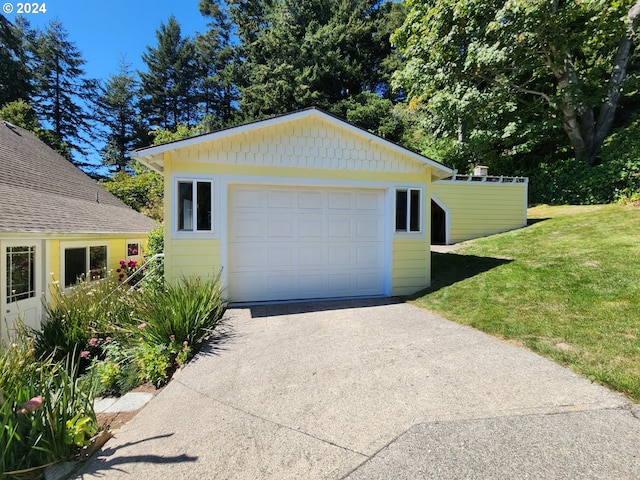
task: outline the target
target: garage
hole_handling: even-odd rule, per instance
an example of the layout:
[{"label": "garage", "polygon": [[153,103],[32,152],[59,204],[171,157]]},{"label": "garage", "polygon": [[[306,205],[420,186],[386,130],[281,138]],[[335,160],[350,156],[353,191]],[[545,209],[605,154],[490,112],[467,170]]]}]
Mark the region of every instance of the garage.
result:
[{"label": "garage", "polygon": [[289,300],[384,295],[385,291],[385,190],[358,188],[346,188],[268,185],[229,185],[228,198],[228,217],[229,299],[235,302]]}]

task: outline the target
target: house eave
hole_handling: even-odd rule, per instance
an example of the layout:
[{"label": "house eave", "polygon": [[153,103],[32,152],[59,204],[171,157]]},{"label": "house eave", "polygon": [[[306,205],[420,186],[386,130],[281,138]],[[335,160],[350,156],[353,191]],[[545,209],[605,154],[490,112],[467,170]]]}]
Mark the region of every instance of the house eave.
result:
[{"label": "house eave", "polygon": [[446,178],[454,174],[453,170],[433,160],[373,134],[356,126],[324,112],[316,108],[307,109],[221,130],[207,134],[201,135],[159,145],[147,147],[130,152],[131,157],[139,161],[144,165],[159,173],[164,173],[164,153],[207,142],[217,141],[221,139],[283,124],[298,120],[315,116],[336,126],[368,140],[382,145],[387,148],[412,160],[431,168],[431,175],[433,180]]}]

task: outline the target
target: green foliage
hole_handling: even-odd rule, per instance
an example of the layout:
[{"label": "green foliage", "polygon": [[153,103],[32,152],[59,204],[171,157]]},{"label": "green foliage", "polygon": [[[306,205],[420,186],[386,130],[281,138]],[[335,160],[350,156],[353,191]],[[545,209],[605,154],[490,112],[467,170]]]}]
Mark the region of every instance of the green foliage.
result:
[{"label": "green foliage", "polygon": [[97,431],[97,424],[93,408],[94,392],[92,376],[79,377],[76,364],[54,362],[50,357],[40,361],[34,356],[33,347],[29,338],[23,332],[10,343],[0,343],[0,425],[0,471],[3,479],[19,479],[42,478],[43,470],[47,465],[71,458]]},{"label": "green foliage", "polygon": [[[94,357],[92,367],[97,377],[99,386],[97,393],[100,395],[120,396],[140,384],[140,377],[138,365],[135,361],[136,351],[135,347],[127,346],[123,345],[119,340],[108,337],[100,345],[101,351],[98,355]],[[125,342],[130,343],[125,337]]]},{"label": "green foliage", "polygon": [[[43,124],[51,125],[49,143],[55,150],[71,160],[73,152],[85,156],[89,142],[93,139],[92,119],[88,109],[96,97],[97,81],[86,78],[83,66],[86,63],[77,47],[69,38],[68,33],[59,21],[51,21],[43,32],[36,32],[30,46],[34,59],[35,90],[32,104]],[[78,160],[76,164],[83,165]]]},{"label": "green foliage", "polygon": [[173,363],[173,356],[166,344],[156,344],[144,343],[136,350],[136,361],[139,366],[139,374],[141,379],[150,383],[157,388],[161,387],[167,382],[171,367]]},{"label": "green foliage", "polygon": [[[575,157],[592,164],[603,138],[608,134],[618,100],[619,87],[628,65],[629,69],[625,91],[630,99],[637,82],[633,64],[627,65],[622,46],[628,26],[626,17],[631,1],[609,3],[592,0],[580,2],[550,2],[542,0],[458,0],[454,2],[442,0],[408,0],[409,13],[404,24],[392,38],[407,58],[407,64],[394,75],[396,86],[406,90],[414,107],[418,105],[424,110],[423,121],[428,132],[439,138],[450,138],[458,143],[458,163],[495,165],[500,169],[510,164],[512,173],[532,167],[536,158],[551,157],[571,148]],[[613,79],[612,72],[622,75]]]},{"label": "green foliage", "polygon": [[402,7],[377,0],[358,2],[351,0],[312,0],[301,2],[291,2],[286,0],[245,2],[233,0],[228,3],[231,17],[238,29],[242,62],[239,66],[240,109],[245,118],[254,119],[295,110],[309,106],[328,108],[335,103],[364,91],[388,93],[389,66],[395,64],[386,60],[394,54],[388,39],[391,30],[390,23],[396,24]]},{"label": "green foliage", "polygon": [[370,92],[363,92],[359,94],[352,96],[333,105],[328,111],[339,117],[346,119],[347,121],[383,138],[396,142],[400,140],[403,132],[403,127],[402,118],[395,113],[393,102],[374,93]]},{"label": "green foliage", "polygon": [[113,177],[101,183],[103,187],[130,207],[145,214],[151,218],[158,221],[162,221],[163,215],[164,184],[162,175],[147,170],[137,174],[130,174],[124,171],[117,172]]},{"label": "green foliage", "polygon": [[194,42],[188,37],[183,37],[181,33],[181,27],[172,15],[166,24],[162,23],[156,33],[157,47],[148,46],[142,58],[147,67],[148,72],[140,72],[141,109],[145,118],[152,126],[172,130],[176,129],[181,122],[190,126],[197,124],[201,117],[198,108],[198,80],[200,73]]},{"label": "green foliage", "polygon": [[142,123],[139,116],[137,93],[138,83],[127,65],[123,60],[120,64],[118,73],[109,77],[105,85],[100,87],[100,94],[98,100],[99,109],[98,113],[101,123],[105,127],[105,131],[100,135],[106,144],[102,151],[102,161],[103,165],[116,167],[116,171],[122,171],[129,165],[131,160],[128,151],[137,146],[143,146],[142,141],[147,139],[141,134],[143,130]]},{"label": "green foliage", "polygon": [[213,278],[201,279],[196,276],[185,278],[174,284],[166,284],[164,289],[146,289],[137,303],[135,318],[138,322],[137,333],[143,338],[145,343],[156,345],[166,345],[173,340],[179,344],[185,342],[192,347],[199,345],[206,337],[210,335],[220,322],[225,309],[225,303],[222,298],[223,291],[219,275]]},{"label": "green foliage", "polygon": [[164,253],[164,225],[159,225],[150,232],[147,238],[147,256],[150,257],[156,254]]},{"label": "green foliage", "polygon": [[72,287],[67,293],[57,288],[52,293],[52,302],[45,304],[46,320],[42,322],[41,329],[33,332],[35,337],[35,351],[38,358],[52,357],[57,360],[78,362],[81,372],[87,368],[95,351],[90,344],[91,338],[103,338],[120,334],[128,330],[133,308],[133,297],[127,294],[127,289],[115,290],[119,284],[114,275],[108,275],[106,279],[99,281],[83,281]]},{"label": "green foliage", "polygon": [[532,175],[530,190],[530,203],[567,204],[591,204],[610,203],[632,196],[640,190],[640,146],[637,141],[640,136],[640,120],[636,119],[628,126],[620,129],[612,134],[605,143],[601,152],[602,163],[591,167],[585,162],[577,162],[572,159],[543,162],[538,171]]},{"label": "green foliage", "polygon": [[23,128],[33,133],[37,134],[40,130],[40,125],[36,115],[32,107],[28,103],[21,99],[6,104],[0,108],[0,119],[5,120],[15,125]]}]

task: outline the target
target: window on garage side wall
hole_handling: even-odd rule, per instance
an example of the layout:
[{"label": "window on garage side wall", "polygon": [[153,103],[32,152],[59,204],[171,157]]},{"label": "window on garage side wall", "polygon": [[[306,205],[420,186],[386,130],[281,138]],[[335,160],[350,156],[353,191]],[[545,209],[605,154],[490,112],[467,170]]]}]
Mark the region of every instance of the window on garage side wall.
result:
[{"label": "window on garage side wall", "polygon": [[396,192],[395,218],[396,222],[396,232],[421,232],[421,189],[405,189],[397,189]]},{"label": "window on garage side wall", "polygon": [[213,230],[212,213],[212,193],[213,187],[211,181],[199,180],[180,180],[177,185],[177,230],[181,232],[209,232]]}]

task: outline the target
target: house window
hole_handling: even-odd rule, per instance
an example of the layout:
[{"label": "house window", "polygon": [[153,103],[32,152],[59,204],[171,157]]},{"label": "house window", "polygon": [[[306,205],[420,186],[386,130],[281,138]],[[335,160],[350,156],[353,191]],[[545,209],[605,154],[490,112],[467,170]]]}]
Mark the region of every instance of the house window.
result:
[{"label": "house window", "polygon": [[126,257],[129,258],[139,259],[140,258],[142,254],[142,250],[141,243],[138,241],[132,241],[128,240],[126,243],[127,247]]},{"label": "house window", "polygon": [[421,191],[418,189],[398,189],[396,192],[396,208],[395,212],[396,224],[396,232],[421,232]]},{"label": "house window", "polygon": [[85,278],[92,280],[102,279],[106,276],[107,264],[107,247],[103,245],[96,246],[74,247],[64,248],[64,266],[63,275],[65,287],[69,287],[81,280]]},{"label": "house window", "polygon": [[16,246],[14,247],[7,247],[6,254],[6,268],[7,288],[6,295],[7,303],[11,303],[26,299],[35,297],[35,246]]},{"label": "house window", "polygon": [[212,191],[213,187],[211,181],[179,181],[177,192],[177,205],[178,209],[177,214],[178,223],[177,227],[178,231],[192,232],[197,231],[203,232],[212,231]]}]

